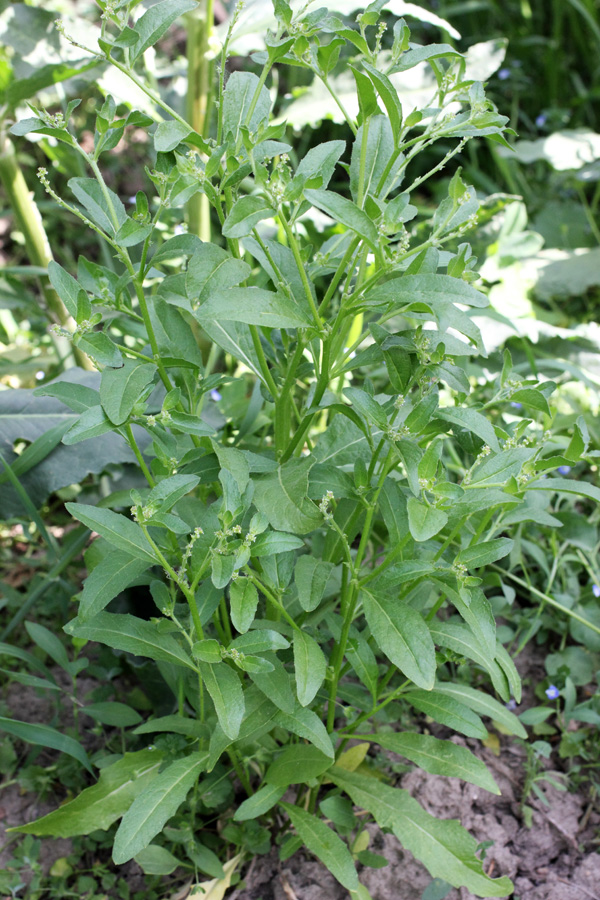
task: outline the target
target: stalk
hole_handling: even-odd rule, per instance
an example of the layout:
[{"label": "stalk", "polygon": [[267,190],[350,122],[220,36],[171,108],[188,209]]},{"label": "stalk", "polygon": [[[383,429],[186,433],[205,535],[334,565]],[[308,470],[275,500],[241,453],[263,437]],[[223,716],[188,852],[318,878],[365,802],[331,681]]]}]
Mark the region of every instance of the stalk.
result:
[{"label": "stalk", "polygon": [[[5,191],[19,229],[23,233],[28,257],[31,265],[46,268],[53,257],[38,207],[28,187],[19,164],[12,141],[4,136],[0,157],[0,180]],[[47,276],[41,276],[40,281],[45,304],[53,319],[62,326],[74,329],[75,325],[62,301],[53,289]],[[67,348],[61,346],[61,351],[65,355],[71,354],[78,365],[89,370],[93,369],[91,362],[79,348],[69,344]]]},{"label": "stalk", "polygon": [[[212,34],[214,14],[213,0],[204,0],[204,2],[186,16],[187,30],[188,88],[186,106],[187,119],[196,132],[207,138],[209,130],[212,105],[212,85],[213,63],[208,59],[209,41]],[[186,213],[189,232],[196,234],[204,241],[211,241],[210,206],[207,196],[203,193],[197,193],[187,202]]]}]

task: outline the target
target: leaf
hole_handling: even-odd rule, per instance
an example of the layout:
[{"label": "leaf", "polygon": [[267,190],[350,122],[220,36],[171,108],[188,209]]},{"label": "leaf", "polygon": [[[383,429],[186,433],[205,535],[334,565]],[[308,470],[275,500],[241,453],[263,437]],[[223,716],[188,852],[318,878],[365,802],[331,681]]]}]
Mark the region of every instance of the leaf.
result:
[{"label": "leaf", "polygon": [[135,861],[142,869],[145,875],[168,875],[175,871],[175,869],[181,865],[180,861],[168,850],[164,847],[155,844],[151,844],[135,856]]},{"label": "leaf", "polygon": [[48,264],[48,276],[52,286],[63,302],[70,315],[75,318],[77,314],[77,300],[81,286],[66,270],[53,260],[50,260]]},{"label": "leaf", "polygon": [[336,193],[322,190],[306,189],[304,193],[307,200],[314,206],[327,214],[337,222],[342,224],[353,231],[359,236],[364,239],[374,252],[379,253],[379,237],[374,223],[365,212],[348,199]]},{"label": "leaf", "polygon": [[495,453],[500,451],[498,440],[494,429],[490,422],[480,413],[473,409],[456,407],[444,407],[437,410],[436,416],[443,420],[456,425],[473,433],[483,440]]},{"label": "leaf", "polygon": [[159,123],[154,134],[154,147],[157,152],[169,152],[173,150],[183,141],[188,137],[192,130],[190,126],[181,122],[174,120],[170,120]]},{"label": "leaf", "polygon": [[97,332],[89,332],[81,336],[77,343],[78,347],[103,366],[116,367],[120,367],[123,363],[123,358],[117,345],[110,339],[106,333],[99,331]]},{"label": "leaf", "polygon": [[538,390],[531,388],[524,388],[514,392],[511,396],[510,401],[519,402],[525,406],[542,412],[549,417],[551,413],[546,397]]},{"label": "leaf", "polygon": [[405,757],[427,772],[448,777],[457,777],[497,795],[501,793],[493,777],[483,762],[467,749],[448,740],[441,740],[432,736],[411,732],[383,733],[375,735],[370,739],[386,749]]},{"label": "leaf", "polygon": [[258,99],[248,123],[250,133],[255,132],[260,124],[268,119],[271,107],[271,98],[266,86],[259,86],[259,78],[253,73],[246,71],[236,71],[231,74],[227,82],[223,98],[223,136],[227,139],[230,135],[234,143],[238,141],[241,126],[245,124],[249,111],[258,87],[259,88]]},{"label": "leaf", "polygon": [[103,370],[100,391],[100,399],[105,412],[113,424],[120,425],[127,421],[135,405],[155,376],[157,369],[155,365],[127,359],[122,367],[114,369],[108,368]]},{"label": "leaf", "polygon": [[130,50],[130,64],[133,65],[140,55],[157,42],[178,17],[192,10],[198,5],[196,0],[164,0],[146,11],[136,22],[135,29],[137,36],[137,42]]},{"label": "leaf", "polygon": [[67,446],[71,446],[80,442],[91,438],[95,438],[114,430],[114,426],[100,405],[89,408],[83,412],[69,429],[65,433],[62,439],[62,443]]},{"label": "leaf", "polygon": [[309,851],[315,855],[347,890],[357,890],[359,886],[358,879],[352,857],[348,848],[333,830],[328,827],[325,823],[314,815],[298,807],[283,802],[279,805],[287,812],[293,826]]},{"label": "leaf", "polygon": [[[392,190],[398,179],[398,172],[404,161],[404,156],[397,156],[389,171],[388,166],[394,154],[395,148],[391,124],[387,116],[377,115],[369,119],[367,125],[362,124],[354,140],[350,168],[350,184],[353,200],[358,203],[360,179],[362,171],[363,200],[367,195],[384,196]],[[368,128],[366,153],[363,155],[363,135],[365,127]],[[381,190],[379,190],[380,180],[386,171],[387,175]],[[366,83],[371,84],[367,78]]]},{"label": "leaf", "polygon": [[324,655],[317,642],[304,631],[295,629],[293,639],[295,674],[297,695],[301,706],[306,707],[311,703],[325,678],[327,663]]},{"label": "leaf", "polygon": [[80,521],[93,531],[95,531],[118,549],[126,551],[137,558],[156,562],[153,551],[140,527],[129,519],[110,510],[78,503],[67,503],[66,508],[72,516]]},{"label": "leaf", "polygon": [[579,479],[553,478],[541,481],[530,483],[525,486],[525,490],[538,490],[555,491],[561,493],[571,493],[581,495],[600,504],[600,488]]},{"label": "leaf", "polygon": [[194,314],[201,324],[210,319],[234,321],[252,325],[277,328],[296,328],[309,326],[311,321],[302,309],[290,299],[281,294],[255,287],[240,287],[218,292],[214,294],[196,310]]},{"label": "leaf", "polygon": [[251,547],[251,557],[266,557],[303,548],[304,544],[303,540],[294,535],[281,532],[274,532],[270,531],[259,535],[254,543]]},{"label": "leaf", "polygon": [[446,275],[430,274],[420,274],[416,275],[402,275],[374,288],[367,292],[366,297],[370,302],[390,302],[396,307],[418,303],[424,303],[433,307],[440,302],[444,304],[457,303],[477,308],[485,308],[488,304],[487,298],[483,294],[461,279]]},{"label": "leaf", "polygon": [[473,569],[488,565],[508,555],[512,549],[514,541],[507,538],[500,538],[493,540],[479,543],[474,546],[461,550],[456,559],[456,563],[465,565],[469,569]]},{"label": "leaf", "polygon": [[265,782],[281,787],[286,787],[292,784],[303,784],[308,783],[317,778],[333,765],[333,761],[331,757],[324,754],[314,746],[307,744],[292,744],[284,749],[271,763],[265,775]]},{"label": "leaf", "polygon": [[[311,458],[289,460],[274,472],[254,478],[255,486],[253,501],[257,509],[264,514],[273,528],[279,531],[305,534],[317,528],[322,523],[322,517],[316,506],[308,498],[308,473],[313,461]],[[253,555],[257,547],[253,547]]]},{"label": "leaf", "polygon": [[206,768],[207,754],[201,753],[187,756],[172,763],[155,777],[143,793],[137,797],[125,814],[115,836],[113,851],[113,861],[118,865],[125,863],[143,850],[162,829],[166,822],[174,815],[198,777],[199,772]]},{"label": "leaf", "polygon": [[264,784],[253,795],[241,803],[237,809],[233,817],[234,821],[246,821],[259,818],[271,809],[281,798],[285,794],[286,788],[273,784]]},{"label": "leaf", "polygon": [[463,886],[476,895],[484,898],[503,897],[511,893],[513,884],[505,877],[493,880],[484,874],[482,862],[476,855],[477,843],[456,820],[440,820],[427,813],[405,790],[392,788],[373,778],[369,778],[354,772],[332,769],[331,774],[332,780],[350,796],[354,803],[372,814],[381,828],[390,828],[404,847],[425,865],[432,876],[439,876],[457,888]]},{"label": "leaf", "polygon": [[479,715],[486,716],[499,723],[511,733],[523,739],[527,739],[527,733],[516,716],[494,698],[482,691],[478,691],[466,685],[443,682],[436,684],[436,692],[441,692],[467,706]]},{"label": "leaf", "polygon": [[151,491],[147,500],[147,504],[159,504],[161,512],[169,510],[181,499],[198,485],[200,481],[199,477],[195,475],[174,475],[160,481]]},{"label": "leaf", "polygon": [[234,648],[242,652],[247,653],[254,654],[271,650],[286,649],[290,646],[289,642],[284,636],[273,630],[264,628],[260,628],[236,637],[229,645],[229,648]]},{"label": "leaf", "polygon": [[240,578],[231,582],[230,594],[231,621],[238,632],[243,633],[248,631],[254,619],[258,604],[258,593],[256,588],[249,578]]},{"label": "leaf", "polygon": [[137,725],[142,721],[141,717],[137,711],[123,703],[110,701],[105,701],[87,705],[81,708],[81,712],[88,716],[105,725],[123,728]]},{"label": "leaf", "polygon": [[536,452],[533,448],[518,447],[506,450],[486,459],[474,468],[471,479],[471,484],[481,486],[492,483],[505,483],[512,477],[516,477],[520,474],[522,467]]},{"label": "leaf", "polygon": [[337,163],[345,150],[345,142],[337,140],[324,142],[310,149],[302,158],[299,163],[293,179],[306,181],[318,177],[322,178],[321,188],[325,189],[332,177]]},{"label": "leaf", "polygon": [[223,731],[231,740],[235,740],[238,736],[245,709],[244,697],[239,677],[225,662],[214,665],[199,662],[199,668],[202,679],[214,704],[219,723]]},{"label": "leaf", "polygon": [[479,716],[463,703],[434,690],[428,692],[420,690],[406,692],[405,699],[413,706],[436,721],[468,737],[477,738],[485,740],[488,734]]},{"label": "leaf", "polygon": [[363,590],[363,604],[366,619],[375,641],[391,662],[416,684],[428,691],[433,687],[436,669],[435,648],[428,628],[421,614],[395,595],[379,593]]},{"label": "leaf", "polygon": [[159,247],[151,258],[152,265],[155,265],[166,260],[178,259],[184,256],[191,257],[205,246],[195,234],[180,234],[168,239]]},{"label": "leaf", "polygon": [[401,105],[397,90],[387,76],[371,65],[363,60],[362,65],[373,83],[386,108],[392,129],[394,140],[398,143],[403,116],[402,105]]},{"label": "leaf", "polygon": [[42,625],[38,623],[26,621],[25,627],[29,636],[33,642],[61,668],[65,671],[69,671],[70,665],[68,655],[64,646],[57,636]]},{"label": "leaf", "polygon": [[128,614],[118,614],[101,612],[86,623],[79,623],[76,618],[64,626],[64,631],[71,636],[106,644],[115,649],[150,658],[160,662],[165,662],[195,670],[195,666],[185,651],[171,635],[162,633],[155,623],[143,620]]},{"label": "leaf", "polygon": [[250,235],[258,222],[268,218],[273,218],[277,212],[265,198],[255,195],[247,195],[235,201],[223,225],[222,232],[225,237],[237,239]]},{"label": "leaf", "polygon": [[444,528],[448,521],[448,517],[446,513],[436,507],[425,505],[412,496],[407,503],[408,521],[411,534],[415,541],[422,542],[428,540],[437,534]]},{"label": "leaf", "polygon": [[287,731],[297,735],[302,738],[308,740],[323,753],[330,758],[334,757],[331,739],[322,721],[313,710],[297,706],[293,713],[278,712],[275,718],[275,723]]},{"label": "leaf", "polygon": [[136,797],[145,790],[156,775],[162,762],[161,751],[144,749],[133,753],[127,753],[116,762],[100,770],[98,782],[80,793],[76,798],[62,805],[52,812],[28,824],[15,827],[15,831],[39,835],[65,838],[88,834],[98,829],[105,830],[124,814]]},{"label": "leaf", "polygon": [[91,764],[85,751],[79,742],[68,736],[62,734],[57,730],[46,725],[24,722],[0,716],[0,730],[12,735],[25,742],[50,748],[65,753],[79,761],[88,771],[92,772]]},{"label": "leaf", "polygon": [[264,656],[273,664],[273,671],[264,673],[249,673],[252,680],[258,689],[280,710],[287,714],[293,714],[297,704],[292,688],[292,682],[290,676],[280,660],[273,652]]},{"label": "leaf", "polygon": [[114,236],[127,219],[125,208],[121,200],[114,192],[106,187],[106,195],[95,178],[89,178],[77,177],[69,179],[68,186],[93,221],[110,236]]},{"label": "leaf", "polygon": [[488,672],[496,690],[504,700],[508,703],[509,695],[507,679],[502,670],[494,660],[487,653],[484,647],[474,633],[468,628],[462,625],[434,620],[430,624],[430,632],[435,642],[475,661],[480,667]]},{"label": "leaf", "polygon": [[316,559],[308,554],[300,557],[296,560],[294,577],[298,592],[298,597],[301,607],[306,611],[311,611],[317,608],[323,596],[328,581],[334,567],[332,563]]}]

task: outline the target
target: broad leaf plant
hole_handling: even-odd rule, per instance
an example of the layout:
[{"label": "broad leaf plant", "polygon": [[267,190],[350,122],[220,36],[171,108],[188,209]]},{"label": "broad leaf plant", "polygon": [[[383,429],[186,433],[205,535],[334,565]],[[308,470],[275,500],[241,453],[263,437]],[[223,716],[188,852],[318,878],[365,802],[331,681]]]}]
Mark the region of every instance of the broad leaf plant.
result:
[{"label": "broad leaf plant", "polygon": [[[467,234],[477,222],[482,200],[451,162],[473,137],[503,143],[507,122],[486,96],[483,84],[465,79],[465,58],[448,44],[416,45],[404,20],[382,19],[377,1],[353,21],[325,10],[274,0],[277,27],[253,59],[261,72],[227,69],[234,15],[216,67],[212,123],[200,133],[163,99],[144,74],[143,56],[195,0],[163,0],[143,11],[127,0],[104,0],[100,39],[89,51],[120,70],[156,104],[158,123],[144,112],[122,110],[109,95],[98,111],[93,151],[84,150],[69,123],[79,101],[71,100],[65,115],[36,108],[12,128],[13,135],[48,134],[80,156],[88,171],[69,180],[70,197],[58,196],[46,171],[38,174],[57,204],[106,241],[115,268],[81,257],[76,274],[51,261],[49,279],[77,327],[68,337],[101,373],[98,389],[62,379],[37,390],[58,399],[77,415],[62,441],[68,446],[113,431],[129,445],[139,464],[140,487],[112,505],[66,504],[71,515],[98,535],[74,618],[64,628],[79,648],[89,640],[153,661],[173,697],[173,714],[151,718],[128,734],[128,752],[101,768],[96,785],[22,831],[67,837],[119,821],[112,854],[117,865],[139,856],[155,841],[172,840],[196,871],[227,880],[244,859],[277,843],[282,860],[306,846],[355,898],[368,898],[355,863],[374,864],[365,842],[367,822],[386,828],[435,875],[480,897],[507,896],[511,882],[486,875],[473,838],[454,820],[436,820],[374,764],[379,748],[397,753],[429,772],[463,779],[495,794],[499,790],[483,762],[465,745],[422,732],[420,716],[469,739],[486,739],[485,718],[524,738],[524,728],[506,704],[521,693],[515,665],[499,640],[484,575],[512,552],[511,525],[536,517],[536,491],[549,491],[545,470],[580,456],[587,438],[580,428],[560,457],[544,457],[553,382],[520,381],[507,354],[490,403],[474,398],[473,361],[486,355],[477,321],[487,312]],[[313,145],[300,159],[276,88],[290,66],[312,74],[330,91],[346,122],[343,138]],[[149,130],[154,152],[146,170],[148,187],[129,209],[104,180],[102,162],[130,125]],[[202,195],[212,216],[212,240],[164,231],[164,216]],[[413,109],[399,99],[397,78],[422,63],[430,67],[437,84],[426,108]],[[133,582],[145,584],[145,616],[110,611],[110,602]],[[332,73],[350,69],[356,85],[356,109],[348,109],[332,87]],[[433,212],[422,207],[418,189],[430,179],[442,179],[448,193]],[[201,800],[223,780],[229,787],[219,808],[221,845],[214,842],[214,806]],[[453,676],[465,659],[481,675],[476,689]]]}]

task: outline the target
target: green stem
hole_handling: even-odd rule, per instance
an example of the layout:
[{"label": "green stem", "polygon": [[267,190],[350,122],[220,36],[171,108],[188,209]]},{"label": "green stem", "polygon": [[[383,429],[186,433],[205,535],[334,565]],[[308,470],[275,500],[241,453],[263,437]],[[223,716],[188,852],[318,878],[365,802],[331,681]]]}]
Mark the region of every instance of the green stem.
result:
[{"label": "green stem", "polygon": [[136,457],[143,473],[151,488],[157,484],[156,483],[150,472],[135,438],[131,424],[127,424],[125,427],[128,442]]},{"label": "green stem", "polygon": [[[214,67],[207,57],[209,42],[213,30],[214,10],[214,0],[204,0],[203,4],[187,14],[187,47],[188,69],[187,118],[194,130],[208,138],[210,125],[212,72]],[[186,209],[189,231],[207,242],[211,240],[210,211],[209,200],[205,193],[197,193],[188,201]]]},{"label": "green stem", "polygon": [[323,329],[323,323],[317,309],[306,271],[306,266],[302,259],[296,238],[293,231],[282,210],[280,208],[278,215],[285,232],[290,248],[292,251],[302,282],[307,300],[317,328],[321,333]]},{"label": "green stem", "polygon": [[[38,207],[27,185],[17,158],[13,144],[8,138],[4,138],[0,151],[0,180],[6,193],[18,227],[24,236],[27,253],[31,265],[47,268],[53,257]],[[73,321],[60,298],[53,289],[47,276],[42,276],[40,280],[44,300],[49,310],[58,323],[64,326],[73,325]],[[76,346],[69,344],[69,350],[78,365],[90,371],[94,368],[87,356]]]}]

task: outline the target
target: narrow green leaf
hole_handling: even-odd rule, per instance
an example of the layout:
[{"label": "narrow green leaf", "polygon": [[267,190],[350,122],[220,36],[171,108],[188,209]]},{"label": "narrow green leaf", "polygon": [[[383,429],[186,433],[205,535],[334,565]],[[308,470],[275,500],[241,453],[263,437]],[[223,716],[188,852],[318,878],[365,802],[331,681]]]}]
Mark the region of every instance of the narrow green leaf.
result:
[{"label": "narrow green leaf", "polygon": [[441,724],[445,725],[466,736],[485,740],[488,735],[487,731],[478,715],[463,703],[435,690],[429,691],[415,690],[407,692],[404,696],[412,706]]},{"label": "narrow green leaf", "polygon": [[385,733],[374,735],[371,739],[386,749],[405,757],[427,772],[448,777],[456,777],[483,788],[491,793],[499,795],[500,791],[493,777],[484,763],[466,748],[447,740],[441,740],[432,736],[411,732]]},{"label": "narrow green leaf", "polygon": [[92,772],[91,764],[85,751],[79,742],[68,736],[62,734],[55,729],[46,725],[24,722],[0,716],[0,730],[12,735],[25,742],[43,746],[63,752],[79,761],[88,771]]},{"label": "narrow green leaf", "polygon": [[173,762],[162,772],[153,779],[144,792],[137,797],[124,815],[115,837],[113,852],[113,861],[118,865],[125,863],[143,850],[162,829],[165,824],[175,813],[186,797],[201,771],[206,768],[207,753],[191,755]]},{"label": "narrow green leaf", "polygon": [[224,662],[214,665],[200,662],[199,667],[202,679],[214,704],[220,726],[225,734],[233,741],[238,737],[245,707],[243,691],[239,676]]},{"label": "narrow green leaf", "polygon": [[243,633],[247,632],[253,622],[256,612],[258,604],[258,593],[256,588],[252,582],[247,578],[240,578],[231,582],[230,591],[230,597],[231,619],[234,626],[238,632]]},{"label": "narrow green leaf", "polygon": [[[257,509],[264,514],[272,527],[279,531],[305,534],[317,528],[322,523],[322,517],[318,509],[308,498],[308,475],[313,459],[305,459],[292,459],[273,472],[254,478],[255,486],[253,501]],[[254,546],[253,553],[257,550]]]},{"label": "narrow green leaf", "polygon": [[465,549],[460,552],[456,558],[456,562],[465,565],[468,569],[473,569],[488,565],[498,560],[503,558],[509,554],[514,544],[513,540],[506,538],[499,538],[494,540],[479,543],[474,546]]},{"label": "narrow green leaf", "polygon": [[67,503],[66,507],[70,514],[92,530],[98,533],[118,549],[125,551],[140,559],[156,562],[152,549],[140,527],[129,519],[110,510],[78,503]]},{"label": "narrow green leaf", "polygon": [[197,5],[196,0],[165,0],[149,8],[136,23],[135,30],[137,37],[137,42],[130,50],[130,61],[132,66],[140,55],[157,42],[178,17],[194,9]]},{"label": "narrow green leaf", "polygon": [[368,625],[378,645],[392,663],[398,667],[407,677],[426,690],[430,690],[434,685],[436,667],[435,648],[428,627],[420,613],[394,595],[364,590],[362,594],[364,610]]},{"label": "narrow green leaf", "polygon": [[208,319],[228,320],[267,327],[280,328],[296,328],[309,326],[311,321],[306,313],[292,300],[281,294],[255,287],[240,287],[216,292],[194,312],[196,318],[202,323]]},{"label": "narrow green leaf", "polygon": [[466,685],[445,682],[436,684],[436,692],[443,693],[467,706],[479,715],[488,717],[500,724],[511,733],[523,739],[527,739],[527,733],[516,716],[494,698],[485,692],[476,690]]},{"label": "narrow green leaf", "polygon": [[127,359],[122,367],[114,369],[108,368],[103,370],[100,388],[100,397],[103,408],[110,420],[116,425],[120,425],[126,422],[139,398],[155,376],[157,369],[155,365]]},{"label": "narrow green leaf", "polygon": [[241,803],[234,815],[234,821],[246,821],[256,819],[270,810],[281,798],[285,794],[286,788],[273,784],[263,784],[256,793]]},{"label": "narrow green leaf", "polygon": [[359,884],[353,860],[348,848],[336,833],[331,829],[320,819],[305,810],[287,803],[280,803],[281,807],[285,810],[298,834],[310,852],[314,854],[346,889],[351,891],[358,890]]},{"label": "narrow green leaf", "polygon": [[308,740],[326,756],[333,758],[334,754],[331,738],[319,716],[312,710],[298,706],[291,715],[282,711],[278,712],[275,719],[275,723],[287,731],[297,735],[302,738]]},{"label": "narrow green leaf", "polygon": [[309,744],[294,744],[287,747],[274,760],[269,766],[265,775],[265,782],[282,787],[286,787],[292,784],[309,783],[322,774],[334,764],[331,756],[327,756],[315,747]]},{"label": "narrow green leaf", "polygon": [[330,191],[307,189],[304,193],[308,201],[314,206],[324,212],[336,221],[348,227],[364,240],[375,252],[379,252],[379,237],[374,223],[365,212],[345,197]]},{"label": "narrow green leaf", "polygon": [[70,622],[64,627],[65,632],[72,636],[105,644],[115,649],[184,667],[195,669],[193,662],[172,635],[162,633],[155,623],[143,620],[128,614],[117,614],[101,612],[85,623],[79,623],[77,619]]},{"label": "narrow green leaf", "polygon": [[109,602],[147,570],[150,564],[149,560],[144,560],[134,557],[123,551],[113,551],[104,557],[85,580],[78,611],[78,618],[81,622],[88,621],[104,609]]},{"label": "narrow green leaf", "polygon": [[275,216],[276,212],[267,200],[257,195],[247,195],[237,200],[233,205],[226,219],[222,230],[225,237],[237,239],[250,235],[258,222]]},{"label": "narrow green leaf", "polygon": [[426,541],[433,537],[437,534],[444,528],[448,521],[448,517],[445,512],[434,507],[421,502],[412,496],[407,503],[408,520],[411,535],[416,541],[421,542]]},{"label": "narrow green leaf", "polygon": [[297,695],[301,706],[306,707],[311,703],[324,680],[327,666],[326,658],[317,642],[304,631],[294,630],[293,645]]},{"label": "narrow green leaf", "polygon": [[84,835],[99,829],[106,830],[125,813],[135,798],[146,789],[159,770],[162,760],[162,752],[146,749],[132,753],[127,753],[115,763],[100,770],[99,780],[96,784],[84,790],[74,799],[35,821],[15,828],[16,831],[38,835],[66,838],[78,835]]},{"label": "narrow green leaf", "polygon": [[410,852],[426,866],[432,876],[443,878],[455,887],[463,887],[482,898],[504,897],[512,892],[512,884],[508,878],[491,879],[484,873],[482,862],[476,855],[477,842],[456,820],[441,820],[429,815],[405,790],[388,787],[377,779],[333,768],[330,775],[333,781],[349,795],[355,804],[371,813],[382,828],[391,828],[398,839]]},{"label": "narrow green leaf", "polygon": [[300,604],[305,611],[311,611],[317,608],[323,596],[328,581],[334,567],[332,563],[316,559],[308,554],[298,558],[295,567],[295,581],[298,591],[298,597]]}]

